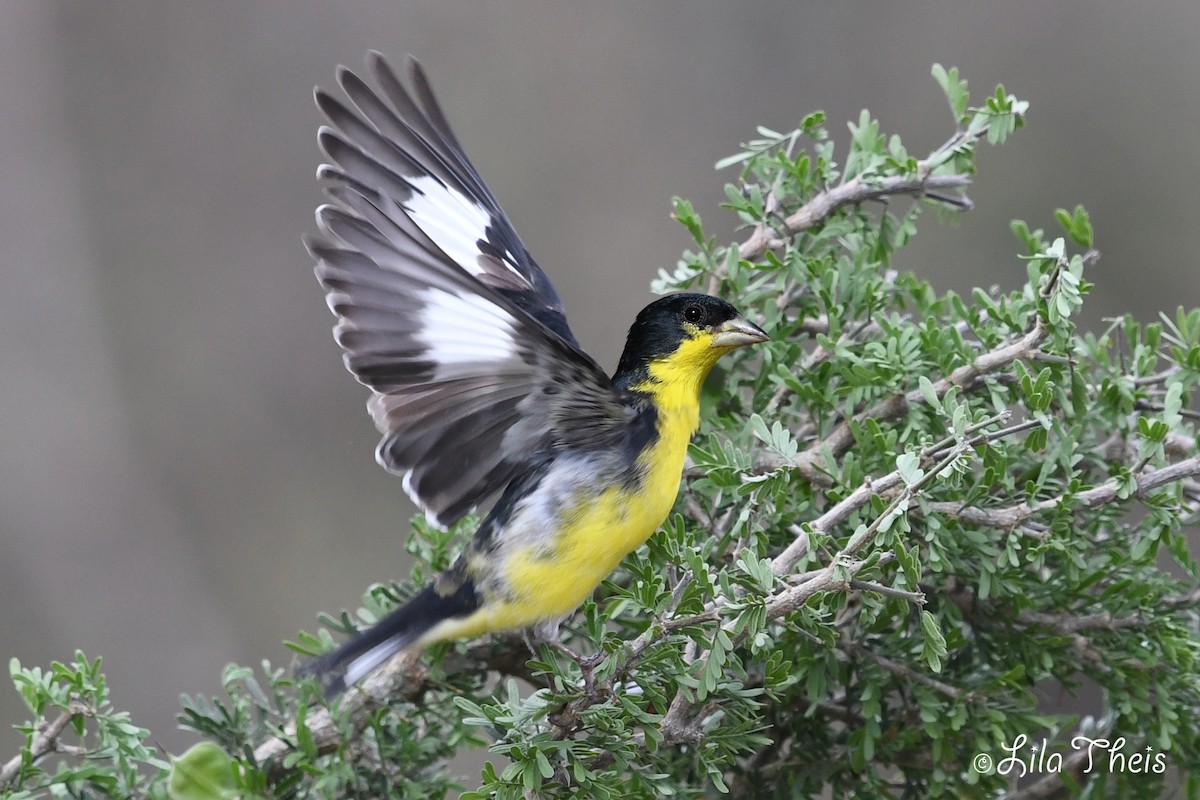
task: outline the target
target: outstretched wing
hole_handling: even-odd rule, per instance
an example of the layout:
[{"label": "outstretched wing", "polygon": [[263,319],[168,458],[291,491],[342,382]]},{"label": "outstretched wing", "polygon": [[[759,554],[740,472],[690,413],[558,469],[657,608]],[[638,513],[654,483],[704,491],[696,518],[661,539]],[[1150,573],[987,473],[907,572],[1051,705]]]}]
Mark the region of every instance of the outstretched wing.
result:
[{"label": "outstretched wing", "polygon": [[321,146],[338,167],[324,166],[320,174],[336,181],[348,174],[387,194],[404,206],[409,217],[447,255],[478,280],[496,290],[577,349],[579,345],[570,330],[554,286],[533,259],[455,137],[418,62],[410,57],[407,63],[412,92],[408,91],[381,54],[372,51],[367,58],[368,69],[379,86],[378,92],[350,70],[339,67],[338,80],[355,111],[321,90],[316,90],[316,103],[337,131],[323,128],[319,135]]},{"label": "outstretched wing", "polygon": [[439,525],[450,525],[531,466],[563,448],[608,447],[622,441],[630,414],[605,374],[574,344],[548,281],[531,260],[453,138],[415,62],[411,62],[422,105],[416,106],[376,54],[371,61],[394,111],[348,70],[341,73],[341,82],[362,113],[361,118],[318,90],[317,102],[343,133],[321,130],[321,143],[337,167],[324,166],[319,173],[333,182],[329,192],[333,202],[317,209],[318,224],[324,236],[306,241],[331,309],[339,319],[334,331],[348,369],[374,393],[367,405],[383,437],[376,454],[381,466],[402,476],[406,493]]}]

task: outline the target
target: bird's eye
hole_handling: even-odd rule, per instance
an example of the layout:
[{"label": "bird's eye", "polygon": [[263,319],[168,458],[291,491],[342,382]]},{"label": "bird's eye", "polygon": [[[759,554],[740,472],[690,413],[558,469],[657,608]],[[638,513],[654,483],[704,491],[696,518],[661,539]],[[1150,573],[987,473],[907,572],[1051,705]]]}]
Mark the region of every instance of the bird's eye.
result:
[{"label": "bird's eye", "polygon": [[704,315],[703,311],[699,306],[693,305],[685,307],[684,315],[685,320],[692,323],[698,323],[703,319]]}]

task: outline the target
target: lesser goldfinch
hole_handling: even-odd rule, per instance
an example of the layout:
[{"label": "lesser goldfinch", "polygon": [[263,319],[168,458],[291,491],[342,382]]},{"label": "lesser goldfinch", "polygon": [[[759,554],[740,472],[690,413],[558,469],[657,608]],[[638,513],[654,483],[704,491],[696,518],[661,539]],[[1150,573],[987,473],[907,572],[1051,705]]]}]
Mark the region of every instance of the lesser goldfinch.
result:
[{"label": "lesser goldfinch", "polygon": [[555,289],[530,254],[455,138],[418,62],[408,59],[408,90],[380,54],[370,53],[367,64],[378,90],[343,66],[337,79],[353,108],[318,88],[315,102],[332,125],[319,131],[319,142],[330,162],[319,169],[333,201],[316,211],[322,236],[306,241],[337,323],[334,331],[349,371],[373,392],[367,406],[381,434],[377,462],[402,478],[402,487],[435,526],[448,526],[499,494],[471,541],[449,569],[378,624],[305,667],[334,691],[350,686],[400,650],[557,620],[573,611],[615,567],[661,525],[677,496],[688,442],[698,426],[700,385],[721,354],[768,338],[766,333],[721,299],[691,292],[664,296],[638,313],[612,379],[578,346]]}]

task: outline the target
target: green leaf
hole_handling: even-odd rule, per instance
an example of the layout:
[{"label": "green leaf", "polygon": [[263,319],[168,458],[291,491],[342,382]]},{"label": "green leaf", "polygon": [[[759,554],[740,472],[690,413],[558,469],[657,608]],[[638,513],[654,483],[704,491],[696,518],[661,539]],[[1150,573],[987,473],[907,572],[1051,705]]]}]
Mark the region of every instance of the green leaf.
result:
[{"label": "green leaf", "polygon": [[541,775],[544,779],[551,779],[554,775],[554,771],[549,761],[543,752],[537,751],[535,755],[538,768]]},{"label": "green leaf", "polygon": [[696,243],[704,245],[705,239],[700,218],[693,206],[689,201],[676,197],[672,199],[673,207],[673,217],[686,228]]},{"label": "green leaf", "polygon": [[900,566],[904,585],[908,587],[915,587],[919,585],[921,572],[920,561],[920,548],[915,545],[910,548],[897,547],[895,550],[897,561]]},{"label": "green leaf", "polygon": [[932,75],[944,92],[951,108],[956,123],[960,123],[966,119],[966,113],[969,103],[968,83],[965,79],[959,80],[959,70],[955,67],[946,70],[941,64],[935,63],[932,68]]},{"label": "green leaf", "polygon": [[919,467],[920,461],[919,455],[910,452],[906,452],[897,457],[895,460],[896,467],[900,474],[901,478],[907,486],[911,487],[924,478],[924,471]]},{"label": "green leaf", "polygon": [[1164,408],[1162,414],[1163,422],[1171,429],[1176,428],[1182,423],[1183,395],[1183,385],[1179,382],[1173,382],[1168,387],[1163,400]]},{"label": "green leaf", "polygon": [[1093,232],[1088,213],[1082,205],[1077,205],[1073,213],[1061,208],[1057,209],[1055,213],[1057,221],[1073,242],[1080,247],[1090,248],[1093,243]]},{"label": "green leaf", "polygon": [[943,409],[941,401],[938,396],[932,382],[926,375],[920,375],[918,379],[919,389],[926,403],[937,412],[942,413]]},{"label": "green leaf", "polygon": [[236,797],[238,793],[234,775],[234,762],[219,746],[211,742],[202,742],[188,749],[182,756],[172,758],[168,792],[172,800],[225,800]]},{"label": "green leaf", "polygon": [[921,610],[921,619],[924,641],[922,656],[933,672],[937,673],[941,672],[942,664],[947,654],[947,642],[934,616],[929,611]]}]

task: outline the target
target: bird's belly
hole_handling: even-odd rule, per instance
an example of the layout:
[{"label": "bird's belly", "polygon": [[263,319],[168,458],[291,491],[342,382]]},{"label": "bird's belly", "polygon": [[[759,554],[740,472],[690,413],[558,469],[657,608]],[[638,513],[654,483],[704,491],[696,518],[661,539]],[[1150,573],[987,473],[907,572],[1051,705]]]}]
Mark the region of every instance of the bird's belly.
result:
[{"label": "bird's belly", "polygon": [[[514,541],[501,551],[500,583],[484,584],[487,598],[482,607],[466,618],[447,620],[422,639],[424,644],[445,639],[469,638],[491,631],[520,628],[565,616],[575,610],[628,553],[640,546],[657,529],[671,509],[678,491],[681,468],[661,475],[647,475],[636,491],[615,487],[600,494],[565,504],[555,524],[537,514],[529,514],[513,520],[506,534]],[[557,532],[531,529],[540,522],[543,527],[557,527]]]},{"label": "bird's belly", "polygon": [[657,529],[671,508],[678,486],[677,480],[668,491],[643,492],[634,498],[613,488],[579,507],[558,535],[550,551],[528,548],[513,554],[507,569],[509,584],[518,595],[523,595],[538,619],[557,617],[571,612],[610,574],[627,554],[642,544]]},{"label": "bird's belly", "polygon": [[637,488],[614,487],[591,498],[577,499],[562,511],[558,533],[538,543],[518,548],[506,560],[505,575],[514,600],[507,612],[522,619],[507,620],[512,627],[571,613],[617,566],[624,557],[642,545],[667,517],[679,491],[679,477],[683,467],[683,449],[659,454],[659,463],[650,463]]}]

